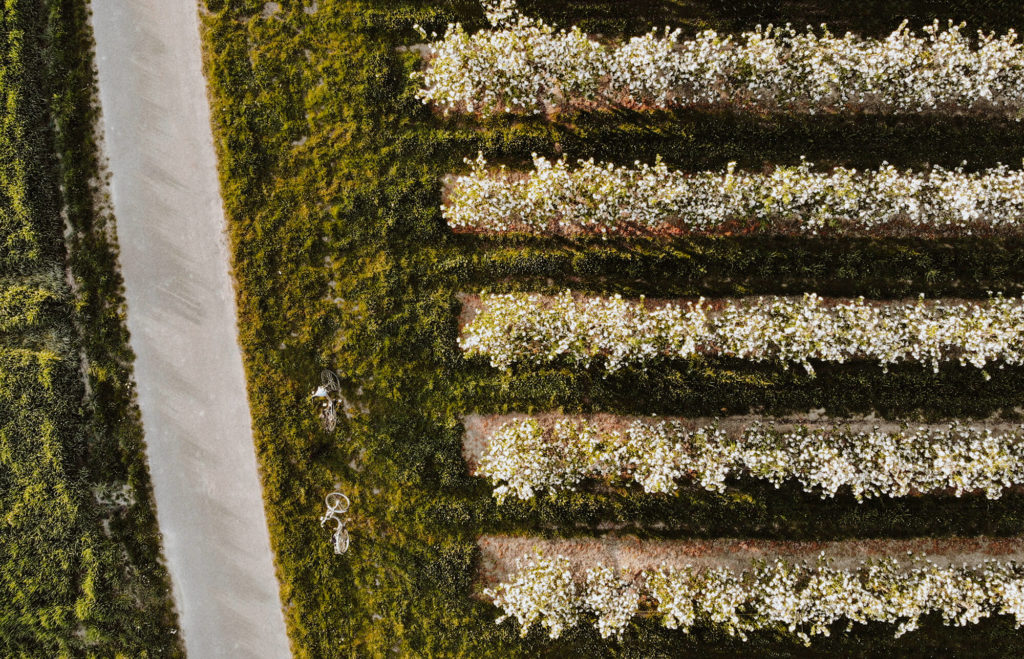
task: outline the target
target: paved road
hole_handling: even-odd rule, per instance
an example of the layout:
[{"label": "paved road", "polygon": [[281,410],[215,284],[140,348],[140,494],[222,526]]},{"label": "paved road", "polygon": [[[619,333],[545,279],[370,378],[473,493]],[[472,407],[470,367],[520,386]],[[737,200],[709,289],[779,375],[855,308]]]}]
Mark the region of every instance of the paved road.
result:
[{"label": "paved road", "polygon": [[193,0],[92,0],[106,154],[112,174],[112,196],[117,220],[131,344],[136,354],[135,372],[161,531],[187,652],[194,659],[221,657],[288,657],[289,651],[261,496],[236,323],[236,314],[204,78],[202,74],[197,11]]}]

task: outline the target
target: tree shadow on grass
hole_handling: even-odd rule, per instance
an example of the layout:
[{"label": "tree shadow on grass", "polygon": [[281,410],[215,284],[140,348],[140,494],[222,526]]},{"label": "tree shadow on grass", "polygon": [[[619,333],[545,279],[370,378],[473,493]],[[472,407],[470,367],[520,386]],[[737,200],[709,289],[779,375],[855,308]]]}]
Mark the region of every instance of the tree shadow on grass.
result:
[{"label": "tree shadow on grass", "polygon": [[[1024,146],[1024,124],[1003,117],[975,115],[949,116],[918,114],[889,115],[858,112],[810,115],[790,113],[750,112],[717,106],[660,110],[613,109],[565,112],[550,118],[503,115],[483,120],[467,117],[434,117],[435,126],[479,130],[489,135],[480,145],[490,147],[496,162],[528,164],[533,150],[549,158],[592,159],[627,165],[636,161],[653,162],[658,155],[671,167],[687,170],[723,169],[730,161],[742,168],[759,170],[768,165],[799,164],[801,156],[822,167],[841,165],[858,168],[876,168],[884,161],[900,168],[920,168],[935,165],[953,168],[966,161],[966,169],[981,169],[999,164],[1019,165]],[[545,140],[549,148],[540,148]]]},{"label": "tree shadow on grass", "polygon": [[845,3],[826,0],[631,0],[627,11],[620,0],[520,0],[520,6],[529,16],[539,16],[562,27],[577,25],[585,31],[610,36],[632,36],[667,26],[682,28],[688,35],[704,29],[732,32],[752,29],[757,25],[793,23],[797,27],[827,23],[833,32],[841,34],[848,31],[880,38],[891,33],[903,19],[908,19],[911,27],[918,28],[937,19],[943,23],[950,19],[967,22],[972,31],[978,29],[1004,31],[1024,25],[1024,9],[1019,2],[1008,0],[960,0],[951,3],[947,0],[866,0],[856,3]]},{"label": "tree shadow on grass", "polygon": [[469,290],[557,292],[568,288],[586,293],[665,298],[705,296],[709,297],[814,292],[822,295],[841,297],[861,295],[875,299],[948,296],[985,299],[991,290],[1018,296],[1024,289],[1024,240],[1017,238],[908,239],[900,238],[827,238],[754,235],[722,236],[600,238],[596,237],[568,238],[519,235],[494,236],[455,234],[452,241],[469,259],[465,276]]},{"label": "tree shadow on grass", "polygon": [[467,360],[455,385],[466,412],[495,413],[558,410],[568,413],[654,414],[709,417],[752,413],[779,416],[823,408],[830,417],[875,413],[885,418],[939,421],[953,418],[982,419],[997,414],[1006,419],[1017,419],[1017,408],[1024,407],[1024,367],[988,367],[989,381],[974,367],[945,364],[934,374],[930,367],[914,364],[896,364],[885,371],[875,363],[859,362],[844,364],[814,363],[814,377],[797,364],[788,369],[772,364],[759,364],[736,359],[707,359],[691,362],[667,360],[649,363],[645,369],[623,368],[610,374],[598,363],[586,369],[557,364],[502,373],[490,367],[482,358]]}]

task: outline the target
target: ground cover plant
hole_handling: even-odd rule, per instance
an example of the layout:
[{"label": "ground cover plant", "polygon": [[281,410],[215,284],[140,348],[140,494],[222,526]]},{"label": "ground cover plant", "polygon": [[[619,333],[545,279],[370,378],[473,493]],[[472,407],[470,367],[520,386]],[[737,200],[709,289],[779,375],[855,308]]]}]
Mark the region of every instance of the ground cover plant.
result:
[{"label": "ground cover plant", "polygon": [[109,216],[98,202],[99,169],[93,134],[91,39],[84,2],[36,2],[11,0],[0,15],[0,88],[5,100],[0,115],[0,484],[0,650],[6,656],[180,656],[168,579],[159,560],[159,541],[141,442],[141,429],[131,387],[131,363]]},{"label": "ground cover plant", "polygon": [[[562,292],[656,297],[803,294],[891,299],[929,295],[986,300],[990,290],[1018,296],[1022,268],[1016,239],[747,239],[728,236],[694,239],[546,239],[453,235],[440,212],[443,177],[465,170],[464,159],[482,152],[488,162],[524,169],[535,153],[554,160],[563,154],[626,166],[664,154],[667,166],[690,171],[798,163],[801,155],[823,167],[956,167],[967,159],[969,172],[1017,161],[1024,134],[1018,123],[991,116],[780,116],[716,110],[568,112],[551,118],[443,116],[422,105],[410,76],[421,67],[414,24],[439,33],[452,21],[474,30],[486,25],[476,2],[280,2],[208,0],[204,28],[222,177],[239,289],[240,324],[268,515],[293,642],[299,656],[408,654],[426,656],[677,656],[689,653],[862,654],[986,650],[1006,654],[1021,641],[1009,616],[995,616],[964,628],[946,628],[939,615],[924,616],[919,630],[894,640],[891,625],[869,624],[814,640],[809,651],[793,636],[753,631],[745,643],[706,625],[681,634],[644,617],[631,621],[619,641],[580,625],[552,641],[538,629],[521,638],[516,623],[494,624],[499,613],[473,580],[479,534],[493,532],[547,536],[596,534],[609,519],[642,537],[780,537],[809,539],[1020,534],[1024,499],[1012,491],[995,501],[932,495],[860,502],[842,493],[827,502],[794,486],[746,483],[725,494],[681,488],[676,495],[645,495],[619,488],[561,493],[498,506],[485,479],[469,476],[461,451],[463,414],[547,411],[708,416],[827,408],[830,414],[877,412],[889,418],[1013,417],[1021,401],[1020,368],[993,369],[991,381],[954,363],[933,371],[917,366],[816,365],[814,379],[800,370],[715,357],[600,374],[557,363],[506,373],[463,357],[458,345],[459,292]],[[670,22],[687,30],[748,31],[766,19],[800,25],[826,20],[833,2],[643,3],[627,17],[613,2],[525,3],[524,10],[612,38],[635,36]],[[883,37],[907,17],[919,25],[950,18],[943,4],[844,5],[839,26]],[[324,366],[339,370],[352,408],[333,436],[322,433],[306,396]],[[333,556],[329,535],[316,524],[326,492],[340,488],[352,499],[351,548],[343,558]],[[1021,24],[1020,6],[967,3],[956,18],[1000,33]]]}]

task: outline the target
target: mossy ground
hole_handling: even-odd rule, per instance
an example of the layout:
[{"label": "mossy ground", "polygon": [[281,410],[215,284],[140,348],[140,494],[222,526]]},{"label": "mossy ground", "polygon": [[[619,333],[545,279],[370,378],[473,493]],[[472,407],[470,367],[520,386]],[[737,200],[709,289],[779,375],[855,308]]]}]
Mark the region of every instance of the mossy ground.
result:
[{"label": "mossy ground", "polygon": [[[493,624],[498,611],[474,596],[475,537],[490,532],[549,535],[592,533],[601,521],[628,521],[644,537],[739,536],[818,539],[1021,532],[1024,499],[1011,495],[998,501],[925,497],[857,504],[850,496],[825,501],[788,489],[739,482],[724,495],[684,490],[676,497],[648,497],[634,491],[580,492],[497,508],[484,481],[469,477],[461,455],[461,414],[519,411],[715,414],[825,409],[834,414],[875,410],[884,415],[930,417],[1013,415],[1024,394],[1018,370],[997,371],[988,383],[973,369],[948,368],[935,375],[922,368],[818,367],[814,380],[797,371],[723,361],[660,364],[647,371],[604,374],[555,367],[504,375],[462,356],[456,344],[459,291],[576,289],[657,297],[816,292],[826,295],[984,297],[989,289],[1019,294],[1024,266],[1017,241],[777,240],[707,238],[666,242],[484,238],[451,234],[440,215],[441,178],[479,150],[491,161],[525,165],[532,152],[626,162],[662,155],[671,166],[692,169],[796,162],[801,154],[819,163],[874,166],[885,160],[900,166],[1017,163],[1024,137],[1020,124],[982,119],[859,116],[774,117],[715,112],[611,112],[558,116],[553,121],[440,117],[417,101],[408,75],[418,66],[417,56],[397,49],[420,41],[413,23],[441,32],[450,20],[480,26],[481,10],[472,2],[284,0],[279,11],[265,17],[259,0],[208,0],[204,31],[225,202],[230,222],[246,367],[272,540],[281,574],[290,633],[299,656],[651,656],[763,654],[873,655],[882,653],[1005,655],[1024,639],[1005,618],[958,630],[930,619],[921,631],[895,640],[890,626],[861,626],[804,648],[787,635],[761,634],[745,644],[707,629],[688,636],[640,619],[619,643],[580,628],[554,643],[536,632],[521,640],[514,623]],[[884,34],[907,15],[916,23],[948,14],[997,30],[1024,24],[1017,4],[906,2],[841,5],[824,1],[713,3],[645,1],[625,12],[617,1],[524,3],[527,10],[604,35],[633,34],[667,23],[734,30],[773,20],[802,24],[835,15],[837,28]],[[334,368],[346,378],[346,394],[366,407],[329,436],[321,431],[307,397],[322,368]],[[343,558],[332,555],[328,535],[317,523],[325,493],[338,487],[352,498],[352,548]]]}]

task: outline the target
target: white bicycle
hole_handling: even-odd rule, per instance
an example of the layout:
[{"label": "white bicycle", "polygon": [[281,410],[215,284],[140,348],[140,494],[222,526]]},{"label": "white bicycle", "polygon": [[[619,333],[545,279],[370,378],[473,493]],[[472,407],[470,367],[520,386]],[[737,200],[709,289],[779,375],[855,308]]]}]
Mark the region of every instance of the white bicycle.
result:
[{"label": "white bicycle", "polygon": [[347,496],[340,492],[330,492],[325,499],[327,510],[320,520],[321,528],[329,528],[328,524],[333,521],[332,538],[335,554],[340,555],[346,553],[350,544],[350,537],[346,527],[347,519],[340,516],[350,508],[350,502]]},{"label": "white bicycle", "polygon": [[326,369],[321,371],[321,385],[311,393],[311,399],[322,399],[320,414],[321,422],[326,432],[333,432],[337,423],[336,397],[340,392],[341,381],[334,372]]}]

